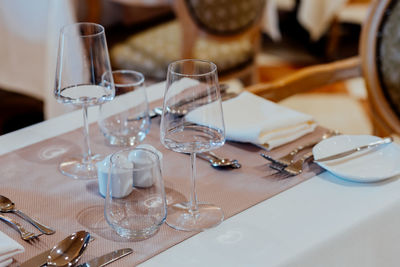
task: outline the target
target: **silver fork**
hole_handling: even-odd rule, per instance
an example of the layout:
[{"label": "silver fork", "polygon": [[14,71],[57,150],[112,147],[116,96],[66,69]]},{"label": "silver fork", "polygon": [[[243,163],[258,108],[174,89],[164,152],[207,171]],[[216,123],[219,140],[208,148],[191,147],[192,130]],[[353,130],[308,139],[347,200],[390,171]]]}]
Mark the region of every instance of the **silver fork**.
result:
[{"label": "silver fork", "polygon": [[293,163],[292,161],[279,161],[270,157],[269,155],[262,153],[260,153],[260,155],[271,162],[268,166],[273,169],[277,170],[281,172],[287,166]]},{"label": "silver fork", "polygon": [[312,151],[310,151],[302,156],[300,159],[287,166],[283,168],[283,172],[285,172],[293,176],[301,174],[303,171],[303,164],[307,161],[313,159],[313,155]]},{"label": "silver fork", "polygon": [[[269,167],[278,171],[282,173],[286,174],[290,176],[294,176],[302,173],[303,169],[303,165],[305,162],[313,157],[312,151],[310,151],[302,156],[300,159],[289,164],[285,164],[274,162],[272,162],[269,166]],[[262,153],[261,154],[264,158],[265,154]]]},{"label": "silver fork", "polygon": [[303,150],[309,148],[313,146],[319,142],[312,142],[303,146],[300,146],[296,148],[289,153],[277,159],[275,159],[268,155],[262,153],[261,155],[265,158],[273,163],[282,165],[286,166],[294,162],[294,159],[297,154]]},{"label": "silver fork", "polygon": [[296,155],[303,150],[307,149],[312,147],[321,141],[321,140],[326,139],[332,136],[337,135],[340,133],[336,131],[330,131],[326,133],[319,139],[320,140],[310,142],[304,145],[301,145],[296,148],[289,153],[277,159],[275,159],[266,154],[262,154],[262,156],[273,163],[280,165],[279,164],[286,166],[293,163]]},{"label": "silver fork", "polygon": [[11,218],[0,214],[0,219],[13,226],[19,233],[22,239],[26,241],[29,241],[36,238],[40,236],[42,234],[36,234],[28,231],[20,224]]}]

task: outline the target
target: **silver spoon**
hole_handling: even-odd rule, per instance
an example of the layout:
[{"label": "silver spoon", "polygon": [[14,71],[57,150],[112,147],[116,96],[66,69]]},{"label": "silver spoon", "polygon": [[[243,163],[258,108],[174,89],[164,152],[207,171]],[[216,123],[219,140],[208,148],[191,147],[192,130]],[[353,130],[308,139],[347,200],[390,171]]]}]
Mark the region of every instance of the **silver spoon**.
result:
[{"label": "silver spoon", "polygon": [[240,168],[241,166],[237,160],[232,160],[225,158],[221,158],[211,152],[201,152],[203,153],[198,153],[197,156],[202,159],[209,161],[212,166],[216,168]]},{"label": "silver spoon", "polygon": [[59,267],[68,266],[74,266],[79,260],[81,256],[85,250],[90,239],[90,234],[85,231],[80,231],[75,233],[74,233],[58,243],[58,244],[51,249],[47,258],[47,266],[55,266]]},{"label": "silver spoon", "polygon": [[0,212],[11,212],[15,213],[33,225],[43,233],[49,235],[56,233],[53,229],[40,223],[39,222],[23,213],[22,211],[15,209],[15,205],[11,200],[4,196],[0,195]]}]

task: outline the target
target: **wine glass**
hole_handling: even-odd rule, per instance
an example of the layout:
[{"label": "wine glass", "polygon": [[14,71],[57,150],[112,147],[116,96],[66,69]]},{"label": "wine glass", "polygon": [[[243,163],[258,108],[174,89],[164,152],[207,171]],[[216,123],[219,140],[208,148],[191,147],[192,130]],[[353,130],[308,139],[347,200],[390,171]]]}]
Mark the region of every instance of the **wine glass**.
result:
[{"label": "wine glass", "polygon": [[[88,107],[101,104],[114,98],[115,90],[112,76],[108,77],[107,75],[111,75],[111,67],[107,47],[105,33],[103,26],[93,23],[77,23],[65,26],[61,30],[57,61],[55,88],[54,93],[58,102],[82,107],[83,113],[84,154],[67,158],[63,160],[59,167],[63,174],[76,179],[90,179],[98,177],[95,163],[101,160],[101,156],[92,154],[90,147],[88,120]],[[110,81],[104,84],[104,80]]]},{"label": "wine glass", "polygon": [[196,153],[212,150],[222,146],[225,141],[225,131],[216,65],[211,62],[191,59],[172,62],[168,68],[166,89],[164,99],[160,130],[160,138],[163,145],[172,151],[190,154],[191,165],[190,196],[189,202],[177,203],[168,206],[167,224],[175,229],[187,231],[201,231],[215,226],[221,223],[224,217],[221,209],[213,204],[198,202],[195,185],[196,167]]}]

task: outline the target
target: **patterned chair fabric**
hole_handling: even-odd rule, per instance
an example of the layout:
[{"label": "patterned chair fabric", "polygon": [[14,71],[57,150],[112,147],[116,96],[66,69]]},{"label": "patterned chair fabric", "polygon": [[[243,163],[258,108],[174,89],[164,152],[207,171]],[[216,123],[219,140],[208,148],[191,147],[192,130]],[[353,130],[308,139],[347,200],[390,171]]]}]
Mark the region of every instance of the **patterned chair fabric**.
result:
[{"label": "patterned chair fabric", "polygon": [[239,33],[247,29],[255,23],[259,19],[263,12],[265,3],[265,0],[186,0],[186,4],[195,21],[199,28],[209,33],[226,35]]},{"label": "patterned chair fabric", "polygon": [[[116,45],[112,48],[110,54],[113,66],[119,69],[133,69],[142,72],[148,77],[162,80],[165,79],[168,64],[173,61],[180,59],[181,55],[181,26],[178,21],[172,21],[155,27],[133,36],[126,41]],[[248,38],[243,38],[227,43],[221,43],[214,40],[199,37],[194,48],[194,58],[209,60],[216,64],[220,73],[226,72],[233,68],[247,64],[254,59],[254,49],[251,42]]]},{"label": "patterned chair fabric", "polygon": [[398,71],[400,68],[400,49],[399,40],[400,32],[399,28],[400,20],[400,1],[392,1],[393,5],[390,12],[387,12],[386,16],[381,25],[377,48],[377,65],[378,73],[384,95],[397,115],[400,118],[400,72]]}]

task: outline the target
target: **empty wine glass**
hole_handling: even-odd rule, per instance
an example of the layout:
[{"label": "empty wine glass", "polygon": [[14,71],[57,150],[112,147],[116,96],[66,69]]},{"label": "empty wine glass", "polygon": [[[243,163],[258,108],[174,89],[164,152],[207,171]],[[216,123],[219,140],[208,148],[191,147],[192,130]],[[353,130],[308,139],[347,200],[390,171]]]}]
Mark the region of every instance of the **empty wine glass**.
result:
[{"label": "empty wine glass", "polygon": [[[104,77],[104,75],[111,73],[111,69],[107,47],[104,28],[100,25],[93,23],[78,23],[64,26],[61,30],[57,61],[56,78],[54,94],[58,102],[82,107],[83,112],[84,154],[67,158],[63,160],[59,167],[61,172],[66,175],[76,179],[89,179],[98,177],[95,163],[102,158],[98,155],[93,155],[90,146],[87,112],[89,106],[97,105],[112,100],[115,94],[115,89],[112,77]],[[105,85],[102,81],[106,78],[110,82]]]},{"label": "empty wine glass", "polygon": [[191,168],[191,185],[189,202],[172,204],[168,208],[167,224],[175,229],[189,231],[201,231],[215,226],[221,223],[224,217],[221,209],[213,204],[198,202],[195,187],[196,165],[196,153],[212,150],[222,146],[225,141],[225,131],[216,65],[210,62],[199,60],[189,59],[171,63],[168,68],[166,89],[164,97],[163,110],[161,121],[160,138],[163,145],[172,151],[190,154]]}]

